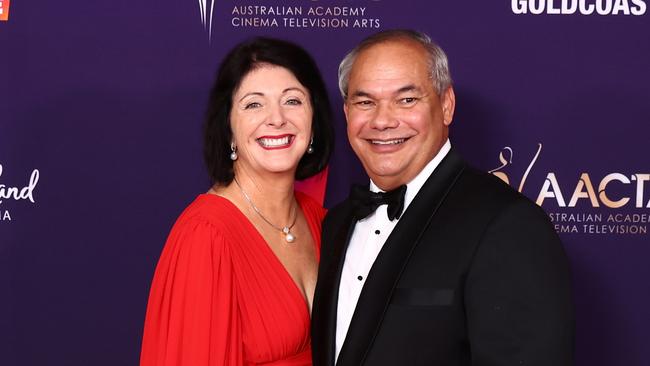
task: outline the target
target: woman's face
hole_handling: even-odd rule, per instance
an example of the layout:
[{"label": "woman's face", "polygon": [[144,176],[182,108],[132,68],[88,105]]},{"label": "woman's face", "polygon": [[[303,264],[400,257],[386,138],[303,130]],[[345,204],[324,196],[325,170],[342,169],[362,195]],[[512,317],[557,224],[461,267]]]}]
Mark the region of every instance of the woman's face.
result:
[{"label": "woman's face", "polygon": [[272,173],[290,173],[293,177],[299,161],[306,151],[311,137],[311,124],[313,112],[308,91],[287,68],[264,64],[254,69],[244,77],[239,87],[233,94],[230,124],[233,134],[233,141],[237,147],[238,158],[235,162],[235,168],[259,174]]}]

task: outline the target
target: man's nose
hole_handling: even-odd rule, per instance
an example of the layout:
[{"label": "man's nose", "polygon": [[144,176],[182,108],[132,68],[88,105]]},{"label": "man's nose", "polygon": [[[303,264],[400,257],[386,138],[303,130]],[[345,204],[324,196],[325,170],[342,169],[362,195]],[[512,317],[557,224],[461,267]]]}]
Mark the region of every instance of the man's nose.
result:
[{"label": "man's nose", "polygon": [[370,122],[370,127],[374,129],[381,130],[392,128],[396,128],[399,124],[397,116],[393,107],[386,103],[381,103],[377,105],[376,112]]}]

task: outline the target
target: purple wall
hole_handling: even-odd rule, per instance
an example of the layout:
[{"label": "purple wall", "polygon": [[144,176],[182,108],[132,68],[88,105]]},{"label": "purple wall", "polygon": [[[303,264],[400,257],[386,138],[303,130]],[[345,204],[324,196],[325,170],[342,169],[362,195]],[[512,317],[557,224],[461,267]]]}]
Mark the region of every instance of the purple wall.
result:
[{"label": "purple wall", "polygon": [[[220,59],[235,43],[254,35],[281,37],[299,42],[315,56],[327,81],[337,116],[338,145],[330,169],[326,206],[346,196],[350,182],[366,180],[345,139],[345,129],[335,78],[338,61],[358,40],[379,29],[407,27],[427,31],[449,54],[457,95],[457,112],[452,128],[452,142],[473,164],[487,171],[501,167],[499,153],[508,164],[497,171],[517,188],[530,165],[522,191],[534,200],[545,196],[542,206],[557,224],[572,262],[577,316],[577,365],[648,366],[650,357],[646,339],[650,336],[650,267],[645,263],[650,256],[650,161],[647,147],[650,117],[650,50],[647,37],[650,27],[645,1],[580,0],[594,8],[594,14],[546,14],[561,11],[561,0],[548,1],[552,8],[539,9],[540,0],[512,1],[346,0],[239,1],[214,0],[211,37],[202,23],[199,2],[195,1],[12,1],[9,21],[0,21],[0,301],[0,365],[135,365],[138,359],[142,325],[151,275],[169,229],[182,208],[209,185],[201,160],[200,126],[209,88]],[[303,15],[232,15],[234,8],[244,13],[266,5],[266,12],[299,8]],[[346,8],[352,15],[309,15],[320,9]],[[18,199],[5,197],[13,187],[19,188]],[[28,188],[35,168],[39,179]],[[529,3],[528,13],[518,14]]]}]

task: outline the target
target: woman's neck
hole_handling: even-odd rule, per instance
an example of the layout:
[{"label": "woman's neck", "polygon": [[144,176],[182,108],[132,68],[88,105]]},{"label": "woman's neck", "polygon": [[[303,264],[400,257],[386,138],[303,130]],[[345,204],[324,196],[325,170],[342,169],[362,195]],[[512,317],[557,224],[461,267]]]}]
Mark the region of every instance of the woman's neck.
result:
[{"label": "woman's neck", "polygon": [[252,174],[249,172],[236,170],[234,180],[227,187],[212,187],[216,194],[225,196],[230,199],[241,208],[259,211],[266,219],[271,220],[277,225],[283,226],[294,218],[296,208],[297,210],[294,194],[294,181],[293,174],[269,174],[263,176],[259,174]]}]

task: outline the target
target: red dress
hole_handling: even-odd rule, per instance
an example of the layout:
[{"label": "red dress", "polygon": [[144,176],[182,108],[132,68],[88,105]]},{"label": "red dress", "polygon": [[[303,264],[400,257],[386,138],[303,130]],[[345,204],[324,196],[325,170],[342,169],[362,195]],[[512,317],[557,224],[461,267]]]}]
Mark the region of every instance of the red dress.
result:
[{"label": "red dress", "polygon": [[[145,323],[140,366],[247,366],[252,365],[295,366],[312,365],[309,328],[310,322],[309,309],[302,294],[289,274],[256,229],[237,207],[225,198],[209,194],[202,194],[181,214],[170,233],[156,269],[151,288]],[[297,191],[296,198],[307,220],[316,248],[317,260],[320,255],[320,240],[321,222],[326,212],[316,201]]]}]

